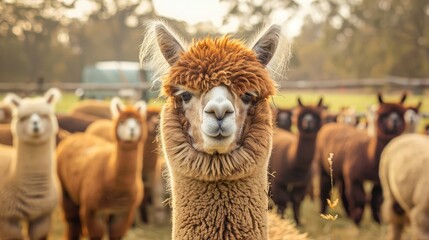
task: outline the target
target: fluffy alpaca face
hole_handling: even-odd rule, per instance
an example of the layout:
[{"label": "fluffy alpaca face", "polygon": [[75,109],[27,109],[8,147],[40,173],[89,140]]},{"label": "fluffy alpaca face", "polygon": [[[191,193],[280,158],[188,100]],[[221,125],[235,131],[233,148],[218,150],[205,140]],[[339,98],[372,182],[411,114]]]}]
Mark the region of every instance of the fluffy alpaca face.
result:
[{"label": "fluffy alpaca face", "polygon": [[143,129],[142,124],[146,117],[146,103],[143,101],[139,101],[134,104],[134,106],[125,106],[119,98],[116,97],[111,100],[111,112],[113,120],[116,123],[115,128],[115,136],[119,142],[130,143],[135,143],[139,142],[142,138],[146,138],[146,134],[147,128]]},{"label": "fluffy alpaca face", "polygon": [[414,109],[411,108],[407,109],[404,115],[404,118],[407,125],[414,126],[418,125],[418,124],[420,120],[420,116],[418,112]]},{"label": "fluffy alpaca face", "polygon": [[406,125],[405,121],[404,116],[406,110],[403,104],[406,98],[406,94],[404,94],[401,99],[400,103],[385,103],[383,100],[381,95],[378,96],[380,104],[376,114],[377,132],[379,136],[393,137],[401,134],[404,130]]},{"label": "fluffy alpaca face", "polygon": [[296,110],[297,122],[297,126],[300,132],[303,133],[317,133],[321,127],[322,125],[322,112],[324,111],[323,100],[324,99],[320,98],[319,103],[315,106],[307,106],[303,105],[300,99],[298,97],[298,107]]},{"label": "fluffy alpaca face", "polygon": [[160,120],[160,134],[163,151],[171,173],[207,181],[239,179],[266,168],[272,145],[272,124],[273,116],[267,99],[276,93],[276,85],[269,73],[283,75],[284,67],[289,51],[282,47],[287,46],[286,42],[280,40],[280,26],[272,25],[260,32],[252,43],[248,45],[244,41],[227,37],[207,37],[201,40],[195,40],[189,45],[183,41],[163,22],[153,22],[147,31],[140,53],[140,62],[157,67],[154,74],[162,83],[161,94],[166,97]]},{"label": "fluffy alpaca face", "polygon": [[278,127],[286,130],[290,130],[292,123],[292,113],[290,110],[278,109],[277,115],[276,118],[276,122]]},{"label": "fluffy alpaca face", "polygon": [[239,96],[229,91],[227,87],[222,85],[215,87],[206,93],[193,92],[184,90],[179,90],[174,94],[179,100],[183,108],[189,127],[187,131],[192,140],[193,147],[197,150],[212,154],[215,153],[227,153],[237,148],[241,138],[243,128],[247,114],[252,98],[257,97],[248,92],[243,96]]},{"label": "fluffy alpaca face", "polygon": [[54,104],[60,97],[60,92],[56,89],[51,89],[42,97],[31,99],[28,98],[22,99],[13,94],[8,95],[5,101],[10,104],[13,110],[13,116],[11,128],[14,135],[17,136],[20,141],[33,144],[39,144],[47,141],[53,137],[58,131],[58,123],[54,114]]},{"label": "fluffy alpaca face", "polygon": [[398,110],[397,111],[387,112],[380,113],[378,117],[378,126],[381,131],[386,134],[392,134],[396,135],[401,133],[404,130],[405,126],[404,113]]},{"label": "fluffy alpaca face", "polygon": [[134,118],[128,118],[121,120],[118,124],[116,131],[117,137],[118,135],[119,140],[124,141],[136,141],[140,139],[141,135],[141,122]]}]

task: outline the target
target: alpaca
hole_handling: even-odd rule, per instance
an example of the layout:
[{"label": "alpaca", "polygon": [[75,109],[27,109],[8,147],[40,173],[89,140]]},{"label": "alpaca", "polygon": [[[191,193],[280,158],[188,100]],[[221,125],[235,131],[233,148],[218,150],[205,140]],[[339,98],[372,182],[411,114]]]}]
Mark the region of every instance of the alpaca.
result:
[{"label": "alpaca", "polygon": [[388,103],[384,102],[380,93],[378,96],[379,106],[375,115],[376,128],[376,132],[375,136],[369,136],[366,132],[344,124],[338,124],[332,123],[323,126],[319,132],[316,143],[315,163],[319,165],[320,173],[320,190],[321,212],[326,212],[326,199],[329,198],[330,186],[329,166],[326,160],[329,153],[334,153],[335,157],[333,165],[334,182],[339,183],[342,201],[347,213],[354,221],[358,225],[361,220],[366,201],[365,193],[363,187],[363,181],[367,180],[374,183],[371,195],[371,208],[374,220],[380,222],[379,212],[382,199],[382,194],[379,180],[378,171],[380,156],[382,151],[389,141],[403,132],[405,127],[404,117],[405,109],[403,105],[406,97],[405,93],[399,103]]},{"label": "alpaca", "polygon": [[4,101],[12,107],[12,118],[11,127],[14,140],[12,149],[8,148],[7,152],[3,152],[7,147],[2,146],[0,177],[0,239],[23,239],[21,228],[21,221],[29,222],[27,232],[30,239],[46,239],[50,228],[51,214],[58,204],[58,190],[55,171],[56,166],[54,159],[55,137],[58,127],[54,112],[54,106],[60,97],[60,92],[56,89],[50,89],[43,97],[22,99],[14,94],[7,95]]},{"label": "alpaca", "polygon": [[292,122],[292,116],[293,110],[291,109],[276,108],[275,110],[274,108],[275,114],[275,122],[278,128],[291,132]]},{"label": "alpaca", "polygon": [[[148,207],[152,202],[152,192],[156,186],[154,180],[157,175],[157,169],[156,167],[158,159],[158,152],[159,154],[157,139],[157,130],[159,119],[160,108],[156,107],[149,107],[147,110],[147,123],[148,135],[147,139],[144,143],[143,160],[143,167],[142,178],[145,189],[144,190],[145,193],[143,199],[142,203],[140,207],[140,214],[141,218],[144,223],[149,223],[148,211]],[[114,126],[111,120],[101,119],[96,121],[88,127],[86,133],[92,134],[102,138],[110,142],[114,141],[113,131],[111,130]]]},{"label": "alpaca", "polygon": [[10,107],[5,104],[0,103],[0,124],[9,124],[11,122],[12,118],[12,112],[10,108]]},{"label": "alpaca", "polygon": [[111,115],[110,108],[108,102],[95,100],[85,100],[76,105],[71,109],[70,113],[73,115],[79,113],[79,114],[83,114],[93,116],[104,119],[111,119]]},{"label": "alpaca", "polygon": [[172,239],[267,239],[267,210],[268,206],[267,187],[267,167],[272,145],[272,112],[267,99],[276,93],[276,83],[270,78],[268,69],[282,72],[276,66],[283,57],[276,54],[288,55],[288,51],[281,49],[283,41],[279,41],[280,37],[280,29],[276,24],[263,30],[249,49],[242,41],[225,36],[213,38],[209,37],[194,41],[189,46],[181,40],[162,21],[150,24],[143,42],[140,57],[142,63],[156,64],[158,72],[154,75],[162,79],[161,93],[167,97],[160,118],[160,139],[169,172],[172,197]]},{"label": "alpaca", "polygon": [[298,106],[295,113],[297,126],[299,132],[298,136],[287,132],[278,130],[274,132],[272,153],[270,160],[270,171],[275,176],[270,179],[272,187],[272,199],[277,206],[278,212],[282,218],[288,202],[292,203],[296,223],[300,226],[300,219],[299,214],[300,206],[305,196],[311,181],[311,168],[317,133],[322,125],[322,114],[324,110],[322,103],[323,99],[321,98],[316,106],[304,106],[298,97]]},{"label": "alpaca", "polygon": [[406,107],[406,111],[404,115],[404,118],[406,123],[406,127],[404,131],[404,133],[416,133],[420,122],[421,117],[419,111],[420,108],[422,104],[422,102],[420,101],[414,106],[408,106]]},{"label": "alpaca", "polygon": [[2,144],[12,146],[13,144],[13,137],[11,129],[11,125],[9,124],[0,124],[0,144]]},{"label": "alpaca", "polygon": [[133,106],[124,106],[118,98],[113,98],[111,104],[112,115],[115,125],[114,131],[116,142],[112,144],[102,139],[92,135],[79,133],[71,135],[60,143],[57,149],[58,167],[58,174],[63,190],[63,200],[62,204],[67,224],[67,239],[79,239],[81,235],[88,234],[90,239],[102,239],[106,223],[109,239],[119,239],[123,237],[132,222],[135,211],[143,198],[143,188],[141,178],[142,165],[141,160],[143,144],[147,135],[147,130],[144,122],[146,114],[146,106],[143,101],[139,101]]},{"label": "alpaca", "polygon": [[84,132],[89,125],[93,122],[99,119],[100,118],[91,115],[79,113],[76,113],[72,114],[57,114],[58,124],[60,128],[67,131],[71,133],[82,132]]},{"label": "alpaca", "polygon": [[337,121],[335,122],[346,124],[352,126],[358,126],[361,117],[356,111],[353,107],[342,107],[340,110],[340,111],[337,116]]},{"label": "alpaca", "polygon": [[381,156],[379,174],[383,192],[383,202],[382,209],[383,219],[388,225],[388,235],[387,239],[392,239],[399,240],[404,227],[408,220],[410,220],[413,239],[429,239],[429,188],[427,187],[429,183],[429,151],[429,137],[418,134],[405,134],[394,139],[386,146]]}]

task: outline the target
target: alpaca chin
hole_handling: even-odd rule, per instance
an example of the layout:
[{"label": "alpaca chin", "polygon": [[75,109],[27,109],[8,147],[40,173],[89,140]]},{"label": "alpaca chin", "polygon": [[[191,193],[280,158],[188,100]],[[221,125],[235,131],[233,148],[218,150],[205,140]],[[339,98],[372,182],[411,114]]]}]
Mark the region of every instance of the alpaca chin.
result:
[{"label": "alpaca chin", "polygon": [[221,137],[223,136],[217,137],[213,137],[207,136],[203,133],[204,147],[204,152],[211,154],[219,153],[220,154],[226,154],[234,150],[238,147],[237,144],[234,144],[234,135],[231,135],[227,137]]}]

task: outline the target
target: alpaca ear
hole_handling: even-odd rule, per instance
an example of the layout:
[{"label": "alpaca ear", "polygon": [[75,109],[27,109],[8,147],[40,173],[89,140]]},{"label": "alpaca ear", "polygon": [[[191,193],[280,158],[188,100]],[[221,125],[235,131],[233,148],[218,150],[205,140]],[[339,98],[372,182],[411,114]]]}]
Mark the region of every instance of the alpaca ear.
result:
[{"label": "alpaca ear", "polygon": [[405,101],[407,97],[407,93],[405,92],[404,92],[400,101],[400,104],[403,104]]},{"label": "alpaca ear", "polygon": [[380,93],[378,93],[378,100],[379,104],[383,104],[384,102],[383,101],[382,94]]},{"label": "alpaca ear", "polygon": [[147,110],[147,105],[145,101],[139,101],[135,103],[134,106],[140,114],[142,116],[146,116]]},{"label": "alpaca ear", "polygon": [[256,42],[252,48],[252,49],[256,54],[257,58],[261,64],[265,66],[269,63],[272,58],[273,57],[278,45],[281,29],[279,25],[273,25],[265,31],[256,41]]},{"label": "alpaca ear", "polygon": [[164,24],[159,23],[155,27],[155,31],[157,42],[159,46],[161,52],[166,60],[169,64],[171,66],[178,60],[180,55],[184,50],[184,48],[177,38],[172,34]]},{"label": "alpaca ear", "polygon": [[110,108],[112,116],[112,118],[117,118],[119,116],[120,112],[124,110],[125,107],[120,98],[116,97],[114,97],[111,101]]},{"label": "alpaca ear", "polygon": [[299,96],[297,99],[297,101],[299,106],[303,107],[304,106]]},{"label": "alpaca ear", "polygon": [[322,107],[323,105],[323,97],[320,97],[319,101],[317,105],[318,107]]},{"label": "alpaca ear", "polygon": [[415,108],[417,109],[418,112],[422,104],[422,101],[419,101]]},{"label": "alpaca ear", "polygon": [[55,88],[51,88],[45,93],[43,97],[46,101],[47,103],[52,105],[58,102],[58,101],[61,97],[61,93],[59,89]]},{"label": "alpaca ear", "polygon": [[8,93],[10,94],[7,94],[3,101],[8,105],[15,108],[18,107],[19,107],[20,103],[22,99],[17,95],[13,93]]}]

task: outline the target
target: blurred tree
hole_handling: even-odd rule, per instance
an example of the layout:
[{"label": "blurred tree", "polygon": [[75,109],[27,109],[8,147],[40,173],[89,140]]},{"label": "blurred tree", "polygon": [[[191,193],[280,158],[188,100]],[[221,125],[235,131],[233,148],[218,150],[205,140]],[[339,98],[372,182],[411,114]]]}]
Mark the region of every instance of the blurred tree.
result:
[{"label": "blurred tree", "polygon": [[63,14],[64,10],[73,6],[74,2],[67,4],[58,0],[47,0],[49,1],[25,2],[18,2],[0,1],[0,9],[2,13],[2,17],[0,21],[0,36],[3,43],[19,41],[20,48],[5,57],[12,59],[15,54],[23,53],[25,55],[20,58],[20,64],[14,67],[18,71],[26,70],[27,74],[27,80],[33,81],[45,74],[45,58],[52,50],[51,45],[52,41],[57,41],[57,34],[60,28],[66,24]]},{"label": "blurred tree", "polygon": [[320,10],[326,11],[325,32],[325,42],[327,46],[334,45],[340,50],[332,57],[338,67],[348,71],[352,77],[376,77],[390,75],[409,77],[429,77],[429,1],[425,0],[368,0],[352,1],[330,0],[328,1],[317,1]]}]

